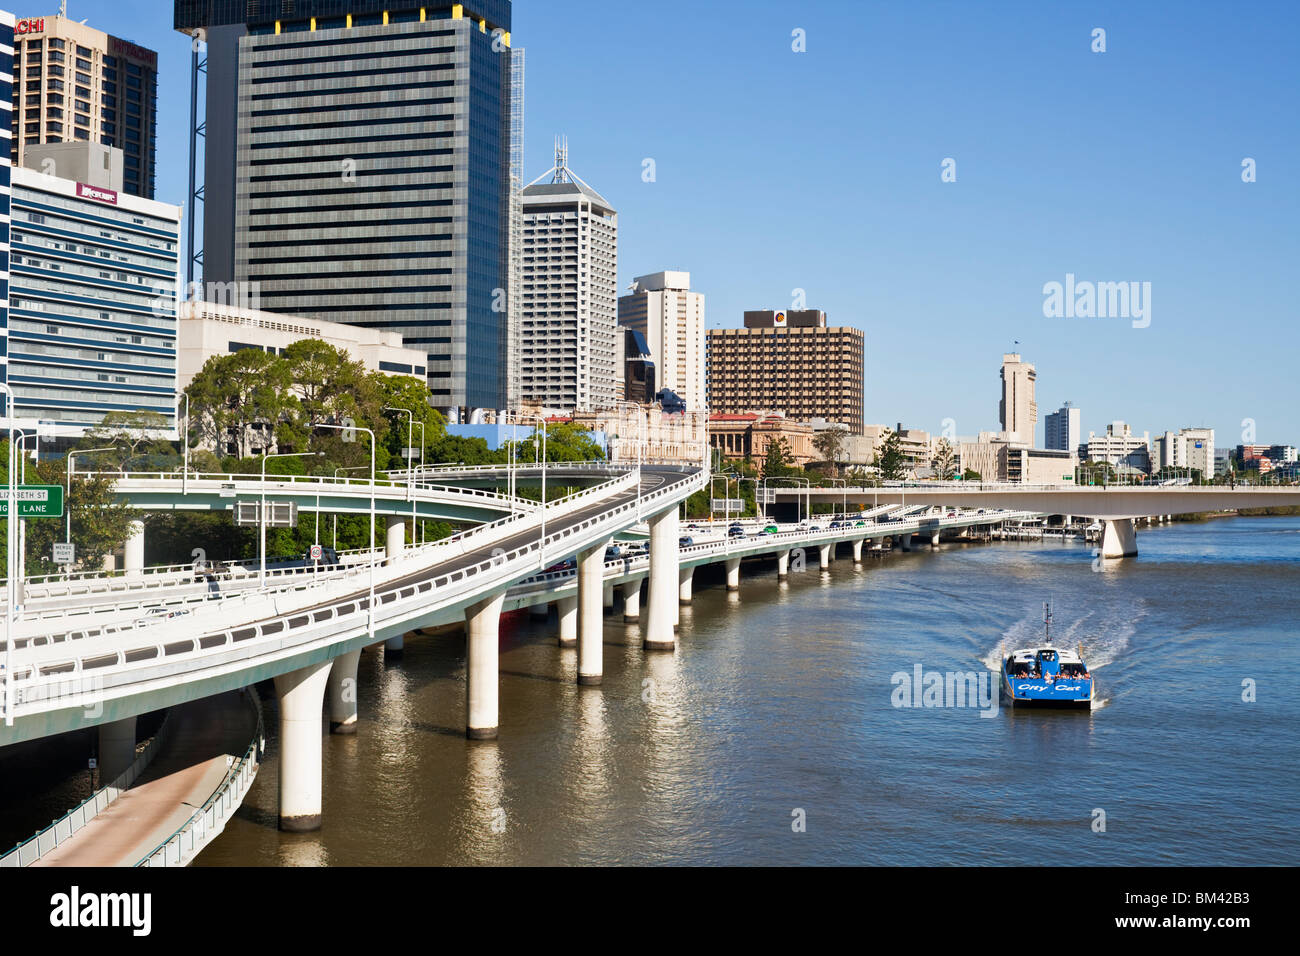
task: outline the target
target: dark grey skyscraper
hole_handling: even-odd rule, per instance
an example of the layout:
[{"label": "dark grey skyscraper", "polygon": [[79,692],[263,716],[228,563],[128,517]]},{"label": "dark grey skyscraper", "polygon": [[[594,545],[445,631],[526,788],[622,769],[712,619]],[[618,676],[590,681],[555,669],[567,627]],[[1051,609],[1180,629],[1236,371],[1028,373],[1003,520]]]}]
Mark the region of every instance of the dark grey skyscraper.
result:
[{"label": "dark grey skyscraper", "polygon": [[429,387],[438,406],[503,407],[507,395],[511,97],[510,0],[476,0],[466,4],[384,0],[175,0],[175,27],[189,33],[203,28],[208,58],[204,223],[204,281],[256,283],[260,308],[399,332],[409,345],[427,351]]}]

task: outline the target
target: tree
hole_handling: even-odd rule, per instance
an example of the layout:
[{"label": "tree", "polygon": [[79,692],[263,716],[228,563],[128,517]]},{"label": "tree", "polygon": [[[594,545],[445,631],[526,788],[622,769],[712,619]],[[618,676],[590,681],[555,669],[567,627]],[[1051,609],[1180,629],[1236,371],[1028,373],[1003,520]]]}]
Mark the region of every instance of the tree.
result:
[{"label": "tree", "polygon": [[762,470],[762,477],[769,478],[788,476],[797,470],[791,464],[792,454],[787,440],[783,435],[769,440],[765,449],[765,457]]},{"label": "tree", "polygon": [[951,480],[956,472],[956,452],[946,438],[941,438],[936,446],[932,464],[937,478],[944,481]]},{"label": "tree", "polygon": [[192,426],[197,432],[200,442],[223,451],[233,438],[235,456],[242,459],[253,453],[255,431],[260,431],[259,447],[269,447],[275,442],[276,434],[292,416],[298,399],[290,393],[289,367],[277,357],[257,349],[242,349],[234,353],[210,357],[184,392],[189,395]]},{"label": "tree", "polygon": [[[139,517],[138,513],[119,502],[113,491],[114,480],[111,475],[77,476],[64,507],[71,509],[72,539],[76,546],[78,567],[99,568],[105,556],[120,548],[128,536],[130,523]],[[53,564],[53,542],[65,540],[65,519],[29,518],[25,520],[26,542],[25,572],[29,575],[57,573],[62,568]],[[36,463],[28,462],[25,470],[27,483],[66,485],[66,458],[52,458]],[[8,439],[0,441],[0,481],[8,482],[7,459]],[[7,558],[0,548],[0,568],[8,575]],[[0,533],[7,533],[4,519],[0,519]]]},{"label": "tree", "polygon": [[[429,392],[426,383],[416,377],[378,373],[372,373],[379,401],[383,408],[398,408],[411,411],[412,416],[391,411],[385,412],[391,424],[386,443],[391,456],[403,462],[402,449],[406,447],[409,434],[408,421],[414,421],[412,441],[417,450],[416,465],[428,459],[427,448],[438,444],[446,434],[446,418],[428,404]],[[424,450],[420,444],[422,433],[424,441]]]},{"label": "tree", "polygon": [[[604,452],[588,430],[573,422],[559,422],[546,425],[546,460],[558,462],[571,461],[593,461],[605,459]],[[517,444],[517,460],[522,463],[534,460],[537,456],[537,446],[540,442],[540,431]]]},{"label": "tree", "polygon": [[882,442],[874,457],[873,465],[884,480],[901,480],[904,476],[906,469],[906,462],[901,450],[901,437],[889,429],[885,429],[882,436]]},{"label": "tree", "polygon": [[[82,449],[101,448],[110,445],[120,446],[120,452],[100,452],[96,463],[99,467],[149,470],[150,463],[159,468],[171,467],[176,457],[171,440],[167,439],[168,419],[164,414],[143,409],[134,411],[113,411],[105,414],[101,423],[87,430],[77,446]],[[143,464],[136,459],[147,459]]]},{"label": "tree", "polygon": [[962,480],[969,481],[974,481],[978,482],[983,480],[981,474],[973,469],[967,467],[962,474]]},{"label": "tree", "polygon": [[813,439],[813,445],[826,461],[835,467],[838,474],[837,463],[843,446],[848,435],[848,429],[841,425],[833,425],[819,432]]}]

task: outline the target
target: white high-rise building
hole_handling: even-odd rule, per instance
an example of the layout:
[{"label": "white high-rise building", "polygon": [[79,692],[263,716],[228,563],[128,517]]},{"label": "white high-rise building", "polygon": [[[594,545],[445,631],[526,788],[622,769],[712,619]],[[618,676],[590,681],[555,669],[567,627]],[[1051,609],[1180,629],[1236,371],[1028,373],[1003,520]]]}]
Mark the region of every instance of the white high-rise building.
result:
[{"label": "white high-rise building", "polygon": [[706,340],[704,295],[690,290],[690,272],[665,271],[635,278],[631,294],[618,298],[619,324],[643,333],[656,366],[656,388],[669,388],[685,401],[688,409],[701,410],[705,407],[706,389]]},{"label": "white high-rise building", "polygon": [[1177,433],[1170,431],[1156,437],[1153,443],[1153,467],[1158,468],[1182,468],[1199,470],[1207,479],[1215,475],[1215,451],[1214,428],[1181,428]]},{"label": "white high-rise building", "polygon": [[1081,441],[1081,410],[1073,406],[1068,400],[1058,411],[1047,415],[1045,421],[1045,435],[1044,448],[1054,450],[1076,451]]},{"label": "white high-rise building", "polygon": [[594,410],[613,407],[622,394],[622,342],[617,329],[617,213],[607,201],[567,168],[567,143],[557,142],[555,166],[522,191],[522,285],[519,358],[519,399],[555,410]]},{"label": "white high-rise building", "polygon": [[1020,353],[1004,353],[1001,372],[1002,384],[1002,398],[1000,404],[1000,419],[1003,432],[1007,433],[1009,441],[1025,443],[1032,447],[1035,441],[1038,416],[1035,395],[1036,370],[1032,364],[1022,362]]}]

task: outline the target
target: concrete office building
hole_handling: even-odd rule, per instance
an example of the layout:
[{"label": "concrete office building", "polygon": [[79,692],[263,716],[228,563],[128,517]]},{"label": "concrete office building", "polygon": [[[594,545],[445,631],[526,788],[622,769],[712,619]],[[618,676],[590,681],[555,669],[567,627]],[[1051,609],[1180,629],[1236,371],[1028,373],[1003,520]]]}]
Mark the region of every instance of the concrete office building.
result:
[{"label": "concrete office building", "polygon": [[961,442],[958,447],[961,470],[973,470],[980,475],[981,480],[1057,486],[1070,486],[1073,482],[1079,459],[1073,451],[1058,449],[1037,449],[1024,442],[1011,440],[1007,433],[981,432],[974,442]]},{"label": "concrete office building", "polygon": [[261,309],[394,332],[425,353],[427,379],[435,404],[457,416],[461,409],[503,407],[508,399],[511,170],[511,2],[502,0],[453,3],[434,0],[300,0],[278,3],[233,0],[175,0],[174,27],[186,33],[203,30],[207,59],[203,281],[256,284]]},{"label": "concrete office building", "polygon": [[652,404],[657,390],[656,381],[656,368],[649,346],[641,332],[627,327],[622,331],[625,345],[623,369],[623,388],[622,399],[640,404]]},{"label": "concrete office building", "polygon": [[845,426],[852,435],[863,435],[865,337],[861,330],[850,327],[827,327],[825,313],[813,310],[790,313],[770,310],[745,312],[743,329],[712,329],[707,331],[707,400],[711,412],[737,414],[764,409],[776,410],[795,422],[823,418]]},{"label": "concrete office building", "polygon": [[64,168],[57,152],[41,153],[41,158],[55,165],[32,163],[31,149],[47,144],[90,142],[122,150],[123,177],[118,191],[152,200],[155,190],[157,53],[59,15],[22,18],[16,24],[12,101],[14,126],[10,154],[14,165],[34,168],[65,179],[88,183],[76,168]]},{"label": "concrete office building", "polygon": [[1181,428],[1177,433],[1169,431],[1155,437],[1152,443],[1152,465],[1155,470],[1170,468],[1199,470],[1207,481],[1215,475],[1215,451],[1214,428]]},{"label": "concrete office building", "polygon": [[1105,435],[1099,436],[1090,431],[1088,439],[1079,449],[1079,458],[1093,462],[1106,462],[1122,471],[1149,473],[1151,469],[1150,436],[1145,431],[1140,438],[1133,433],[1131,426],[1120,420],[1107,425]]},{"label": "concrete office building", "polygon": [[1044,448],[1052,450],[1062,450],[1074,453],[1081,442],[1081,410],[1067,401],[1057,412],[1048,414],[1045,420],[1045,435]]},{"label": "concrete office building", "polygon": [[288,346],[304,339],[319,339],[347,353],[353,360],[361,362],[367,370],[425,378],[424,351],[406,347],[401,336],[395,333],[201,301],[182,302],[179,309],[178,390],[184,390],[210,358],[252,348],[281,355]]},{"label": "concrete office building", "polygon": [[655,362],[660,388],[669,388],[685,401],[689,409],[706,408],[706,350],[705,303],[703,293],[690,291],[690,272],[665,271],[634,278],[631,293],[618,299],[618,319],[621,326],[634,329],[644,335]]},{"label": "concrete office building", "polygon": [[110,189],[52,177],[30,169],[13,168],[11,175],[11,222],[9,226],[7,380],[15,395],[16,415],[48,422],[54,438],[78,438],[110,412],[150,411],[162,415],[169,430],[175,427],[177,321],[174,308],[177,285],[179,208]]},{"label": "concrete office building", "polygon": [[999,416],[1002,430],[1012,442],[1022,442],[1032,446],[1035,442],[1038,413],[1035,398],[1036,371],[1033,365],[1022,361],[1019,353],[1004,353],[1001,371],[1002,395],[999,407]]},{"label": "concrete office building", "polygon": [[609,203],[568,168],[567,145],[557,141],[555,165],[522,191],[523,236],[520,353],[520,400],[556,411],[590,411],[612,407],[623,395],[624,342],[617,329],[617,213]]}]

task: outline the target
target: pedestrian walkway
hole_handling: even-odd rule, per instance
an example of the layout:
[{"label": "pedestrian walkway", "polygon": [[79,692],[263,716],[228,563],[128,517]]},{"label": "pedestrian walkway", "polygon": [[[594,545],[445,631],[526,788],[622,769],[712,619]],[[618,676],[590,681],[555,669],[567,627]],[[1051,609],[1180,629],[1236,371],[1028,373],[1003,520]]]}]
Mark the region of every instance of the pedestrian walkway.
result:
[{"label": "pedestrian walkway", "polygon": [[172,835],[216,791],[230,769],[227,757],[237,761],[246,751],[256,730],[256,716],[252,707],[240,692],[231,692],[183,704],[171,709],[169,739],[137,782],[81,830],[33,865],[42,866],[103,867],[134,866]]}]

